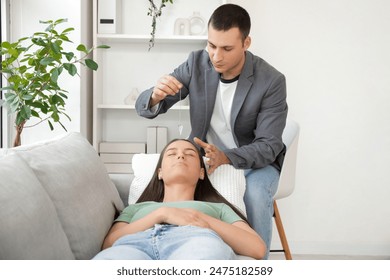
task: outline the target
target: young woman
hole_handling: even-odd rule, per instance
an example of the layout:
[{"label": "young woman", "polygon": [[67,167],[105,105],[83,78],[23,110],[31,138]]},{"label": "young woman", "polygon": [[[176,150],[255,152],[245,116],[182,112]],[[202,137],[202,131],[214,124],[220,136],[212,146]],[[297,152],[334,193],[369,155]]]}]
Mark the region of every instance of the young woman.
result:
[{"label": "young woman", "polygon": [[163,150],[151,181],[136,203],[125,208],[114,222],[103,243],[103,250],[93,259],[235,259],[237,254],[260,259],[265,255],[266,249],[264,242],[256,232],[250,227],[242,214],[216,191],[209,180],[202,157],[198,149],[189,140],[173,140]]}]

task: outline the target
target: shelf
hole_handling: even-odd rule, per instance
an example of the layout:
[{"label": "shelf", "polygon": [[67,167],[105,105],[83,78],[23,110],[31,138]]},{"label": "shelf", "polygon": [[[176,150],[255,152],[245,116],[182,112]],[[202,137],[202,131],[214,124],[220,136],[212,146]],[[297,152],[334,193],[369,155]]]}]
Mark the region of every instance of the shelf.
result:
[{"label": "shelf", "polygon": [[[97,34],[97,39],[104,42],[114,42],[133,43],[137,43],[149,42],[151,36],[143,35],[120,34]],[[155,42],[162,43],[186,43],[207,42],[207,36],[183,36],[174,35],[170,36],[155,36]]]},{"label": "shelf", "polygon": [[[182,101],[177,103],[166,112],[153,119],[140,117],[136,111],[133,97],[129,103],[128,98],[134,87],[141,91],[148,88],[165,73],[170,73],[179,65],[185,62],[192,51],[205,48],[208,40],[207,34],[199,35],[174,35],[175,29],[175,23],[177,19],[190,17],[197,11],[206,20],[218,6],[227,2],[226,0],[203,0],[195,1],[175,0],[173,5],[167,5],[164,16],[158,24],[158,32],[154,39],[156,45],[149,50],[151,19],[147,14],[149,1],[133,0],[93,0],[93,40],[95,45],[110,45],[110,49],[100,49],[94,50],[94,57],[99,65],[99,70],[93,73],[94,102],[93,107],[93,145],[99,151],[99,143],[106,141],[117,142],[147,142],[147,128],[151,126],[166,127],[168,140],[183,137],[178,129],[178,122],[183,126],[183,135],[190,135],[191,130],[189,101],[188,97]],[[99,25],[99,18],[115,19],[118,26],[106,29]],[[106,11],[104,3],[108,4],[107,13],[101,13]],[[117,10],[117,5],[113,3],[120,3],[121,7]]]},{"label": "shelf", "polygon": [[[106,104],[100,104],[96,107],[99,109],[120,109],[131,110],[135,110],[135,106],[133,105],[124,105]],[[189,106],[187,105],[175,105],[170,109],[175,110],[189,110]]]}]

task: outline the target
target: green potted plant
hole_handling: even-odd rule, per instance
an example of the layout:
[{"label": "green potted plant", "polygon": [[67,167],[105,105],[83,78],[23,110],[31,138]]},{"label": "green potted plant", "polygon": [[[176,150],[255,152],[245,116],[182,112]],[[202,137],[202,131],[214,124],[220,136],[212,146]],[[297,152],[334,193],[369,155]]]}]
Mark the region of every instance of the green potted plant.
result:
[{"label": "green potted plant", "polygon": [[[98,65],[90,56],[94,48],[87,48],[84,44],[79,44],[75,51],[71,51],[65,50],[65,43],[73,43],[67,35],[75,29],[71,27],[67,28],[60,32],[57,29],[58,25],[67,21],[66,19],[57,19],[59,20],[39,21],[47,26],[44,32],[35,32],[32,36],[22,38],[13,43],[5,41],[1,43],[1,48],[0,52],[2,57],[1,68],[1,73],[3,77],[7,82],[6,86],[0,89],[3,93],[4,100],[0,100],[0,106],[4,105],[7,106],[9,114],[16,114],[15,121],[16,135],[14,141],[14,146],[19,146],[21,143],[21,134],[27,121],[31,118],[37,118],[39,122],[31,126],[34,126],[42,122],[47,121],[51,130],[55,129],[53,123],[58,123],[65,131],[66,129],[61,120],[61,116],[64,116],[70,120],[70,118],[66,113],[65,107],[67,98],[69,93],[58,84],[58,79],[61,74],[65,72],[72,76],[78,75],[76,64],[79,64],[95,71],[98,69]],[[95,48],[110,48],[105,45],[100,45]],[[82,54],[79,58],[75,53],[76,51]]]},{"label": "green potted plant", "polygon": [[148,15],[152,17],[152,23],[151,25],[152,29],[151,34],[150,32],[151,37],[149,41],[149,52],[151,48],[154,47],[155,41],[155,36],[157,24],[157,18],[161,16],[162,16],[162,10],[166,5],[168,2],[172,4],[173,4],[173,0],[161,0],[160,4],[159,6],[154,3],[154,0],[149,0],[149,4]]}]

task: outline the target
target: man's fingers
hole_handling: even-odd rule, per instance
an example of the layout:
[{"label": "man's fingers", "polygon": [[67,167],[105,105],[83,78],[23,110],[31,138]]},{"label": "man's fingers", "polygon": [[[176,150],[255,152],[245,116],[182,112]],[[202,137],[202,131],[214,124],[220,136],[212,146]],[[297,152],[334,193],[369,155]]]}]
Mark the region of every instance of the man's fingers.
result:
[{"label": "man's fingers", "polygon": [[209,143],[204,142],[200,139],[197,137],[195,137],[193,138],[195,143],[201,147],[205,149],[207,148],[208,144]]},{"label": "man's fingers", "polygon": [[216,168],[217,167],[212,165],[210,166],[209,167],[207,171],[208,175],[212,174]]},{"label": "man's fingers", "polygon": [[165,87],[165,90],[167,93],[171,95],[175,94],[181,89],[183,85],[174,77],[169,75],[165,75],[161,80],[161,85],[162,83]]},{"label": "man's fingers", "polygon": [[171,87],[176,89],[176,91],[180,90],[183,86],[181,82],[179,81],[174,77],[170,75],[167,75],[166,78],[169,82],[169,83],[171,86]]}]

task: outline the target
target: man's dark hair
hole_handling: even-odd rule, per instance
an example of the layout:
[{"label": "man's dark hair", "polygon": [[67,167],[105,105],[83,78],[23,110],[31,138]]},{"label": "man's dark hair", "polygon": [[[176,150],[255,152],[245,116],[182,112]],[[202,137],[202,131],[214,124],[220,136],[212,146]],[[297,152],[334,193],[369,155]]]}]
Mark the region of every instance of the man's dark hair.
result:
[{"label": "man's dark hair", "polygon": [[233,4],[225,4],[220,6],[214,11],[209,20],[208,25],[209,26],[211,25],[215,29],[221,31],[226,31],[236,26],[240,31],[242,35],[242,40],[245,40],[249,34],[251,26],[251,22],[250,17],[248,13],[245,9],[240,6]]}]

